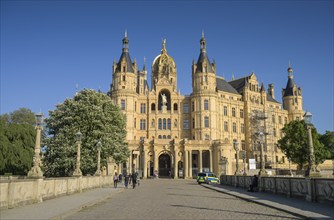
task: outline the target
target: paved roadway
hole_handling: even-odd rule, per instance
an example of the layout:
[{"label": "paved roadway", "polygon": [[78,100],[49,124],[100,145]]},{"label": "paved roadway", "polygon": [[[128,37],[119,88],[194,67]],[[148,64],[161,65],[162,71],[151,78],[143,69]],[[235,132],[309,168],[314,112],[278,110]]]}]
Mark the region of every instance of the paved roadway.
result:
[{"label": "paved roadway", "polygon": [[109,198],[97,204],[84,208],[80,211],[67,216],[65,219],[158,219],[299,219],[299,217],[271,208],[237,198],[233,196],[211,190],[199,185],[193,180],[154,179],[156,180],[142,180],[140,186],[135,189],[125,189],[124,192],[116,194]]}]

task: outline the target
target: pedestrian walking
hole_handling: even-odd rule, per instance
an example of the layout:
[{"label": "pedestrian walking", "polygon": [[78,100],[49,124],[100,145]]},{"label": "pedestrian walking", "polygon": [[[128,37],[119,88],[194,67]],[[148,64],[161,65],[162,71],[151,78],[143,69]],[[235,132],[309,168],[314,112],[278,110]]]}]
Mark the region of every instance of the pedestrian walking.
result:
[{"label": "pedestrian walking", "polygon": [[118,176],[116,172],[113,179],[114,181],[114,188],[117,188],[118,178]]},{"label": "pedestrian walking", "polygon": [[132,183],[133,189],[135,189],[137,182],[137,176],[135,172],[134,174],[133,172],[132,176],[131,180],[132,178]]},{"label": "pedestrian walking", "polygon": [[126,174],[124,178],[124,182],[125,188],[128,188],[129,178],[130,180],[129,175]]},{"label": "pedestrian walking", "polygon": [[122,178],[123,176],[121,172],[119,175],[119,180],[118,178],[119,183],[122,183]]}]

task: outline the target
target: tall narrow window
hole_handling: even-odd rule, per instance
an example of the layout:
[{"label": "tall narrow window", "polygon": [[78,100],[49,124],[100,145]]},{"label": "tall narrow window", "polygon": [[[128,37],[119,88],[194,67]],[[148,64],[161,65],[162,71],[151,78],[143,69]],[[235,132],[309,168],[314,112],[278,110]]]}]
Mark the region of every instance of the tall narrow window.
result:
[{"label": "tall narrow window", "polygon": [[160,117],[158,121],[158,126],[159,130],[162,130],[162,119]]},{"label": "tall narrow window", "polygon": [[244,118],[244,110],[242,109],[240,109],[240,118]]},{"label": "tall narrow window", "polygon": [[278,117],[279,124],[282,124],[282,118],[283,117],[279,116]]},{"label": "tall narrow window", "polygon": [[226,120],[224,123],[224,131],[227,132],[228,132],[228,122]]},{"label": "tall narrow window", "polygon": [[121,101],[121,110],[125,110],[126,108],[126,102],[123,98]]},{"label": "tall narrow window", "polygon": [[171,119],[169,117],[167,120],[167,129],[170,130],[171,128]]},{"label": "tall narrow window", "polygon": [[185,130],[189,130],[189,120],[188,119],[184,119],[183,122],[183,129]]},{"label": "tall narrow window", "polygon": [[275,115],[272,115],[272,123],[275,123]]},{"label": "tall narrow window", "polygon": [[140,130],[146,130],[146,120],[144,119],[140,119]]},{"label": "tall narrow window", "polygon": [[233,121],[232,128],[234,133],[238,132],[237,131],[236,123],[234,122]]},{"label": "tall narrow window", "polygon": [[124,74],[122,77],[123,82],[124,81],[126,81],[126,76]]},{"label": "tall narrow window", "polygon": [[193,117],[192,122],[193,125],[192,128],[195,128],[195,119]]},{"label": "tall narrow window", "polygon": [[276,129],[277,128],[273,128],[273,136],[276,137],[277,136]]},{"label": "tall narrow window", "polygon": [[209,100],[204,100],[204,110],[209,110]]},{"label": "tall narrow window", "polygon": [[187,103],[183,103],[183,113],[189,113],[189,104]]},{"label": "tall narrow window", "polygon": [[244,134],[245,132],[245,128],[243,123],[242,122],[240,126],[241,132],[242,133]]},{"label": "tall narrow window", "polygon": [[207,116],[204,117],[204,122],[205,128],[209,128],[209,117]]},{"label": "tall narrow window", "polygon": [[166,130],[167,126],[167,122],[165,118],[163,120],[163,130]]},{"label": "tall narrow window", "polygon": [[141,103],[140,108],[140,113],[146,113],[146,104],[145,103]]},{"label": "tall narrow window", "polygon": [[224,116],[227,116],[228,114],[227,106],[224,106]]},{"label": "tall narrow window", "polygon": [[236,109],[234,108],[232,108],[232,117],[236,117]]},{"label": "tall narrow window", "polygon": [[196,103],[192,102],[192,110],[194,113],[195,109],[195,104]]}]

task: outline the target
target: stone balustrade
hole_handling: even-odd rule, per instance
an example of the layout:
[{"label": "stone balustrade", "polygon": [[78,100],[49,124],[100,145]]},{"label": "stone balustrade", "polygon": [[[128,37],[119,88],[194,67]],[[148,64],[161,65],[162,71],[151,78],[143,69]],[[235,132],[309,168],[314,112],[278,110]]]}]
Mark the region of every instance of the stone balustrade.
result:
[{"label": "stone balustrade", "polygon": [[[307,201],[320,202],[325,202],[334,203],[334,179],[320,178],[309,178],[287,177],[259,177],[259,187],[258,187],[261,192],[269,192],[275,194],[283,194],[289,197],[300,197],[306,199]],[[226,175],[222,175],[220,178],[222,185],[226,185],[244,188],[248,189],[252,181],[253,176],[242,176]]]},{"label": "stone balustrade", "polygon": [[33,179],[16,179],[9,177],[6,181],[1,177],[0,188],[0,209],[4,209],[11,208],[22,205],[41,202],[44,200],[53,198],[64,195],[67,195],[80,192],[84,190],[106,186],[113,185],[113,180],[112,176],[84,176],[82,177],[69,177],[55,178]]}]

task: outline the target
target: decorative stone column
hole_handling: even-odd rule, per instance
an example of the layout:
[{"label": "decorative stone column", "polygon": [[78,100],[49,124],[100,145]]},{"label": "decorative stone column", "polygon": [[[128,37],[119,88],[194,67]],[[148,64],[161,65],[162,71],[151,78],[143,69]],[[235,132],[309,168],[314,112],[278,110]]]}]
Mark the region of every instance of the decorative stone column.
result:
[{"label": "decorative stone column", "polygon": [[189,166],[188,156],[188,152],[186,149],[184,152],[184,178],[188,178],[189,177],[188,170],[189,172],[188,164]]},{"label": "decorative stone column", "polygon": [[199,150],[199,172],[203,172],[202,158],[202,150]]},{"label": "decorative stone column", "polygon": [[192,178],[193,176],[192,175],[192,150],[189,150],[189,178],[193,179]]},{"label": "decorative stone column", "polygon": [[178,177],[178,157],[177,152],[178,151],[174,150],[174,179],[177,179]]},{"label": "decorative stone column", "polygon": [[209,150],[210,160],[210,172],[213,172],[213,163],[212,158],[213,160],[212,154],[212,150]]}]

